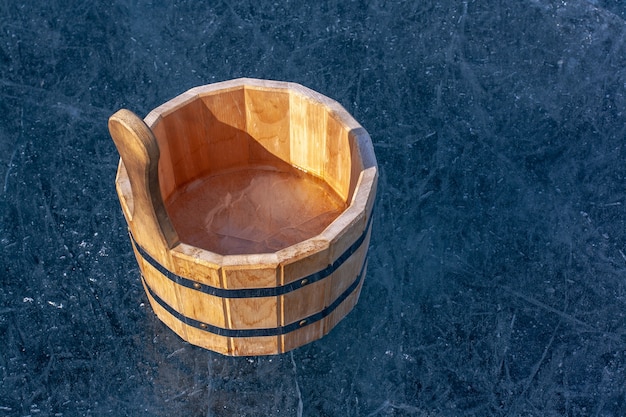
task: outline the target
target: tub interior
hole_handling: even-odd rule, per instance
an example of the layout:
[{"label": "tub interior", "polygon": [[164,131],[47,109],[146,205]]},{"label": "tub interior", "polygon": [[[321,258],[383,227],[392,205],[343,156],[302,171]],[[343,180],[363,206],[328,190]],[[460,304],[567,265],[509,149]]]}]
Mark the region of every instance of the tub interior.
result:
[{"label": "tub interior", "polygon": [[182,242],[223,255],[274,252],[319,234],[347,208],[354,192],[359,173],[362,169],[355,137],[334,111],[311,97],[291,90],[242,87],[198,95],[158,118],[152,127],[160,147],[159,182],[167,212]]}]

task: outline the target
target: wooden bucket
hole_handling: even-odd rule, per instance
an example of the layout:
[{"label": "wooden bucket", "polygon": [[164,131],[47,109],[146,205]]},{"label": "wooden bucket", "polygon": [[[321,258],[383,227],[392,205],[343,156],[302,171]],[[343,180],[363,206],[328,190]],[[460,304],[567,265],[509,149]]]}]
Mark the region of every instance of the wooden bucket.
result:
[{"label": "wooden bucket", "polygon": [[128,110],[120,110],[109,118],[109,130],[121,157],[116,178],[116,187],[148,299],[157,317],[187,342],[227,355],[258,355],[284,353],[326,335],[356,304],[364,278],[377,180],[377,164],[369,135],[337,102],[297,84],[253,79],[240,79],[194,88],[151,111],[143,121]]}]

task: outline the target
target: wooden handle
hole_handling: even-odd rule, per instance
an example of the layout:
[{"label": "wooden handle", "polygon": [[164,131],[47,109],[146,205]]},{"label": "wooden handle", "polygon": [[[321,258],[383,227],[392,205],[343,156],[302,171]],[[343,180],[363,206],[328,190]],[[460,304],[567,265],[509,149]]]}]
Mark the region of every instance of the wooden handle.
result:
[{"label": "wooden handle", "polygon": [[157,141],[153,133],[143,120],[129,110],[121,109],[111,116],[108,123],[109,131],[126,169],[132,190],[133,206],[131,231],[138,242],[154,255],[174,246],[178,241],[178,237],[172,225],[165,209],[160,190],[158,175],[158,163],[160,154]]}]

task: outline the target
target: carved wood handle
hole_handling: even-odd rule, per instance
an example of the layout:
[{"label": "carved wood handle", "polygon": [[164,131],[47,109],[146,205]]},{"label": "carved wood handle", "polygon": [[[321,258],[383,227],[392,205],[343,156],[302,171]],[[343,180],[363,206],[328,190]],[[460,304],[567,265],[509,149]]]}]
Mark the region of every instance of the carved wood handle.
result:
[{"label": "carved wood handle", "polygon": [[136,240],[155,256],[178,243],[178,237],[172,225],[164,205],[160,190],[158,174],[158,163],[160,154],[157,140],[151,130],[140,117],[129,110],[121,109],[111,116],[108,123],[109,131],[127,171],[132,191],[133,201],[132,223],[131,230]]}]

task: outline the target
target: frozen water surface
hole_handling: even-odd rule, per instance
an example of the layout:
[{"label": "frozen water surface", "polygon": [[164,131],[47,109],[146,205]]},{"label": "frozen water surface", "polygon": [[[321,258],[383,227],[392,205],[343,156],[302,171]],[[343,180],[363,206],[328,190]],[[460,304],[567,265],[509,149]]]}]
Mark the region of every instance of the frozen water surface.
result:
[{"label": "frozen water surface", "polygon": [[[397,416],[618,416],[626,414],[626,28],[623,2],[607,0],[433,1],[407,2],[363,1],[247,1],[235,2],[53,1],[0,4],[0,416],[148,415]],[[184,343],[154,317],[146,301],[113,184],[118,157],[106,128],[107,117],[122,106],[143,114],[191,87],[242,76],[298,82],[340,101],[372,135],[381,171],[367,274],[358,306],[325,338],[280,357],[227,358]]]}]

